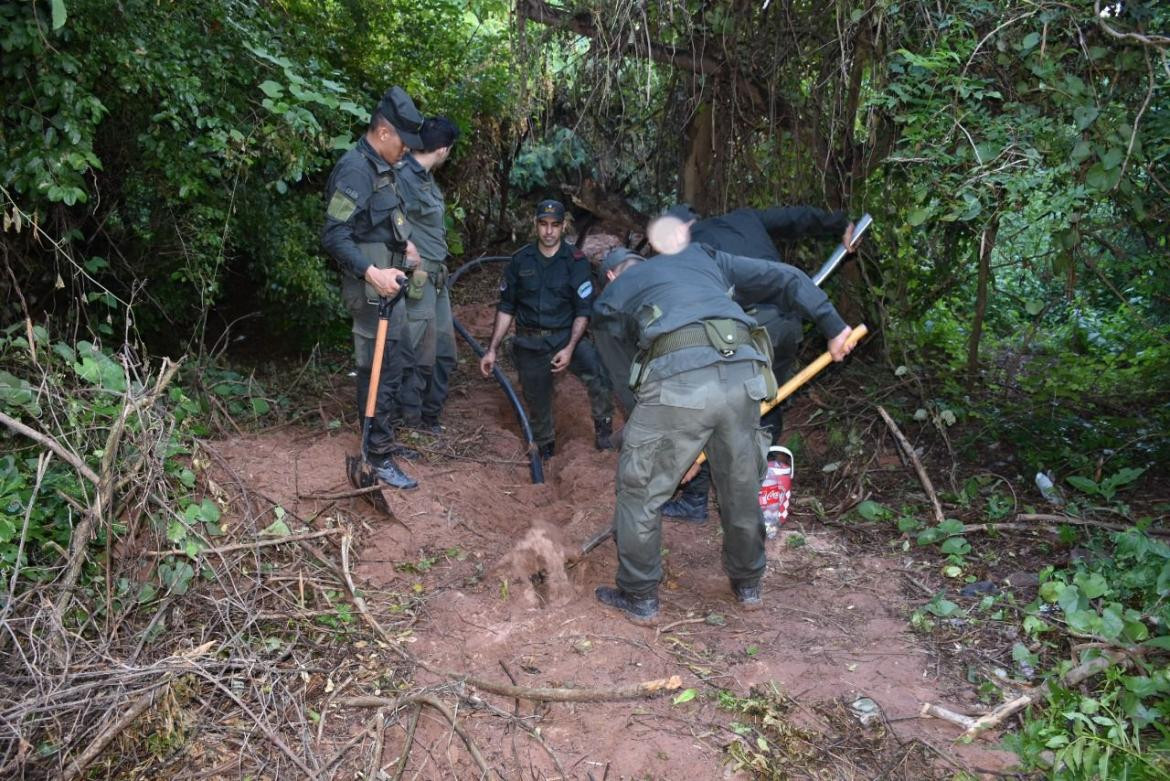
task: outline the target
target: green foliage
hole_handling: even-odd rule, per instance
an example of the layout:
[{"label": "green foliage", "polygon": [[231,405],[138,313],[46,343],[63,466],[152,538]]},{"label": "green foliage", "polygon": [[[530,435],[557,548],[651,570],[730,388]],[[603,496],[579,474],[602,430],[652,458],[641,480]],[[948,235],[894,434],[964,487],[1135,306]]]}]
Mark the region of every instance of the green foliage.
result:
[{"label": "green foliage", "polygon": [[510,183],[520,191],[524,193],[548,189],[561,182],[577,183],[583,175],[588,175],[592,159],[578,135],[568,128],[559,127],[552,132],[547,140],[529,141],[515,158],[509,176]]},{"label": "green foliage", "polygon": [[[268,326],[310,340],[343,318],[332,263],[321,256],[319,241],[324,180],[336,159],[364,128],[370,106],[391,82],[403,83],[430,113],[449,113],[464,125],[502,111],[511,78],[500,26],[476,15],[503,11],[494,4],[438,0],[398,5],[362,1],[340,5],[295,2],[275,7],[228,0],[206,0],[162,5],[144,0],[71,0],[66,17],[54,2],[0,4],[0,87],[9,98],[1,110],[0,163],[7,231],[10,215],[20,215],[27,267],[16,269],[31,301],[51,295],[57,275],[89,292],[105,290],[127,302],[146,288],[135,325],[153,341],[172,347],[181,333],[198,348],[209,310],[219,304],[264,309]],[[61,252],[46,254],[40,232],[51,211]],[[337,59],[339,38],[362,53],[353,61]],[[86,269],[95,249],[99,268]]]}]

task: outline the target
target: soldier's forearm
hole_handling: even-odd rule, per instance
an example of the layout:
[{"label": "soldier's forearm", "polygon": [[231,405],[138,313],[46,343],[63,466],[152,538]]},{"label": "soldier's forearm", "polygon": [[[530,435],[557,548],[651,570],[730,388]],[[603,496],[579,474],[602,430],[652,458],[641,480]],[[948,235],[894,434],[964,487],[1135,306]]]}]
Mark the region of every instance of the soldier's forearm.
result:
[{"label": "soldier's forearm", "polygon": [[589,318],[585,317],[576,317],[573,322],[571,328],[570,339],[567,346],[574,349],[583,336],[588,325]]},{"label": "soldier's forearm", "polygon": [[503,312],[498,311],[492,336],[490,341],[488,351],[495,352],[506,334],[514,319],[513,315]]}]

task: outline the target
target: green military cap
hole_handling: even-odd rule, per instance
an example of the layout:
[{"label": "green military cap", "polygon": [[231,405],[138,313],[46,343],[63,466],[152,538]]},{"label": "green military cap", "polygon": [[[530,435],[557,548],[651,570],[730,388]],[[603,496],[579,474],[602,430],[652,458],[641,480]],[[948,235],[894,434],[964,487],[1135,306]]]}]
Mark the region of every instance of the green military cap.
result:
[{"label": "green military cap", "polygon": [[384,94],[377,108],[377,112],[383,117],[394,127],[405,144],[412,149],[419,149],[423,146],[420,135],[424,119],[408,94],[400,86],[394,86]]}]

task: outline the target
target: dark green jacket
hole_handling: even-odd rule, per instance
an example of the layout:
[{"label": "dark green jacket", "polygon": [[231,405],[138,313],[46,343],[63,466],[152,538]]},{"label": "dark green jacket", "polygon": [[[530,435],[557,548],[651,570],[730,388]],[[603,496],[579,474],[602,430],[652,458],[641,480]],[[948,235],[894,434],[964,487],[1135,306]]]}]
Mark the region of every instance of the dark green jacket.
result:
[{"label": "dark green jacket", "polygon": [[385,243],[394,251],[401,252],[411,231],[405,216],[404,203],[397,190],[394,169],[377,154],[363,136],[337,163],[328,180],[326,190],[326,215],[322,233],[322,244],[344,273],[361,279],[372,261],[359,248],[359,244]]}]

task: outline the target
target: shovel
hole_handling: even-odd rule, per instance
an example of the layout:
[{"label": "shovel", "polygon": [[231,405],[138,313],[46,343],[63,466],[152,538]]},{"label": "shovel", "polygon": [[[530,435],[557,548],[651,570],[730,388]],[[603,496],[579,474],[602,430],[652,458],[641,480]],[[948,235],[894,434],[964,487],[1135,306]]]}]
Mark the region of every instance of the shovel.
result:
[{"label": "shovel", "polygon": [[[775,396],[771,399],[760,402],[760,415],[764,415],[810,380],[832,362],[832,355],[827,350],[815,360],[779,388]],[[583,545],[580,555],[584,556],[615,534],[615,529],[611,527],[595,534]],[[848,345],[854,346],[869,333],[865,324],[859,324],[850,334],[847,340]],[[699,455],[691,469],[697,472],[697,467],[707,460],[705,452]]]},{"label": "shovel", "polygon": [[[356,490],[371,489],[380,484],[370,460],[368,450],[371,427],[376,411],[378,390],[390,315],[395,305],[405,292],[406,276],[401,276],[397,279],[401,288],[393,298],[379,297],[378,319],[373,360],[363,419],[360,457],[347,455],[346,460],[347,473],[351,484]],[[387,514],[392,514],[383,494],[380,490],[367,490],[362,495],[378,510]]]}]

